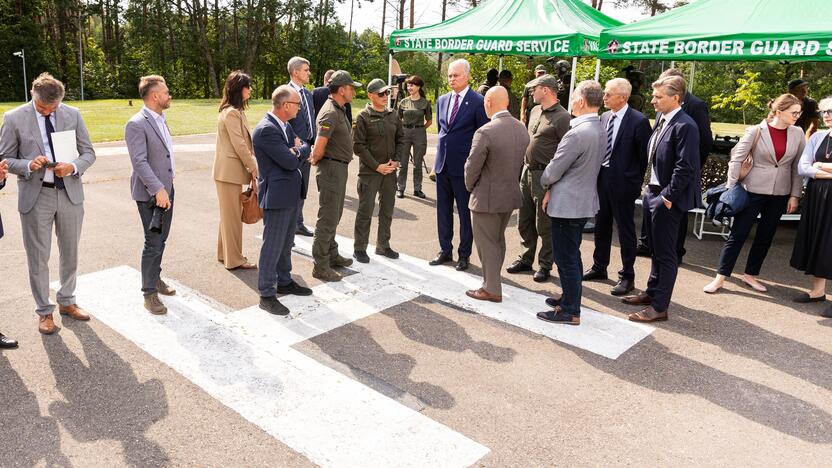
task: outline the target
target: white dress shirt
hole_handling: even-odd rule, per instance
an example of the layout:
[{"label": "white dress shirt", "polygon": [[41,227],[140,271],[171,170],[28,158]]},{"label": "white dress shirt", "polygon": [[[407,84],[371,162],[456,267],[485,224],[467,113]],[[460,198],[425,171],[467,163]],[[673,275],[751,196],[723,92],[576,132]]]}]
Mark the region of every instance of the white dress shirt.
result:
[{"label": "white dress shirt", "polygon": [[[284,138],[288,143],[288,136],[286,132],[286,125],[288,125],[288,123],[283,122],[278,116],[271,111],[267,112],[277,121],[283,133],[284,137]],[[294,145],[290,144],[290,147]]]},{"label": "white dress shirt", "polygon": [[[681,111],[681,107],[679,107],[667,114],[662,114],[661,119],[665,122],[661,131],[657,135],[655,132],[648,145],[648,151],[651,151],[654,145],[658,145],[659,140],[668,127],[669,122]],[[652,185],[660,185],[655,169],[655,159],[651,168],[651,176],[649,184]]]},{"label": "white dress shirt", "polygon": [[166,123],[166,119],[164,114],[158,114],[144,106],[143,109],[147,111],[153,119],[158,129],[164,140],[170,155],[172,173],[174,177],[176,172],[175,167],[172,136]]},{"label": "white dress shirt", "polygon": [[[43,142],[44,154],[50,162],[56,162],[56,161],[49,143],[49,138],[46,131],[46,117],[39,113],[32,99],[32,105],[35,110],[35,115],[37,116],[37,120],[41,137]],[[43,182],[50,183],[54,183],[55,175],[53,169],[46,168],[44,175]],[[57,132],[56,109],[49,117],[51,123],[53,128]],[[73,167],[72,175],[77,174],[77,167],[74,163],[70,163]],[[28,169],[31,173],[31,168]]]}]

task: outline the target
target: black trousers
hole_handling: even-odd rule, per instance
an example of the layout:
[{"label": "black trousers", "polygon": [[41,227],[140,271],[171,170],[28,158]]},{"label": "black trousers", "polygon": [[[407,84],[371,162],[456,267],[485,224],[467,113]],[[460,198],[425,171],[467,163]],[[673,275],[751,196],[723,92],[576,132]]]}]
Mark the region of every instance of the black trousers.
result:
[{"label": "black trousers", "polygon": [[[688,230],[688,217],[686,212],[685,216],[680,219],[679,228],[677,239],[676,249],[678,261],[681,263],[683,256],[686,254],[685,243]],[[652,252],[652,249],[649,237],[649,230],[646,223],[646,214],[642,221],[642,222],[638,244],[645,246]],[[644,210],[645,214],[648,213],[646,207]]]},{"label": "black trousers", "polygon": [[668,209],[664,204],[663,199],[659,193],[648,192],[643,199],[645,210],[650,215],[645,217],[645,221],[648,226],[652,248],[651,273],[647,285],[646,293],[652,298],[652,307],[659,312],[665,312],[669,306],[678,271],[677,242],[680,220],[688,214],[675,207]]},{"label": "black trousers", "polygon": [[157,285],[161,272],[161,263],[167,239],[171,228],[173,212],[173,191],[170,195],[171,207],[162,214],[162,221],[161,232],[154,232],[149,229],[155,207],[146,202],[136,201],[145,236],[145,240],[141,257],[142,292],[145,296],[157,293]]},{"label": "black trousers", "polygon": [[759,274],[776,232],[781,217],[786,211],[789,195],[765,195],[748,193],[749,198],[747,207],[735,216],[730,234],[722,249],[719,262],[718,273],[725,276],[731,276],[741,250],[758,216],[760,217],[757,227],[755,237],[746,262],[745,274],[755,276]]},{"label": "black trousers", "polygon": [[639,186],[635,187],[629,195],[621,187],[629,183],[614,175],[609,168],[602,167],[598,179],[598,189],[600,208],[595,218],[593,268],[597,271],[606,271],[609,264],[612,239],[613,220],[617,227],[623,267],[618,273],[620,278],[634,280],[634,267],[637,241],[635,231],[634,213],[635,209],[635,200],[638,196]]}]

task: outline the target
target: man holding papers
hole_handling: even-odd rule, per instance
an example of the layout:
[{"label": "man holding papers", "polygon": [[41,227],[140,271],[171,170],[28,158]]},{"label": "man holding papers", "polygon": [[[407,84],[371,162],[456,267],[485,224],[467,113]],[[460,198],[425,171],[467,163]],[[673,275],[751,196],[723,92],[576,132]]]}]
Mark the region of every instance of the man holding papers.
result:
[{"label": "man holding papers", "polygon": [[46,72],[34,79],[31,91],[32,101],[6,113],[0,133],[0,159],[8,159],[8,172],[18,176],[18,209],[20,213],[24,246],[27,256],[30,284],[39,318],[39,332],[46,334],[54,333],[56,329],[52,316],[55,306],[50,300],[48,263],[51,249],[53,225],[59,248],[59,273],[60,287],[56,296],[60,313],[76,320],[89,320],[89,315],[77,306],[75,296],[78,245],[84,212],[84,197],[81,177],[96,159],[88,132],[78,109],[63,105],[64,85]]}]

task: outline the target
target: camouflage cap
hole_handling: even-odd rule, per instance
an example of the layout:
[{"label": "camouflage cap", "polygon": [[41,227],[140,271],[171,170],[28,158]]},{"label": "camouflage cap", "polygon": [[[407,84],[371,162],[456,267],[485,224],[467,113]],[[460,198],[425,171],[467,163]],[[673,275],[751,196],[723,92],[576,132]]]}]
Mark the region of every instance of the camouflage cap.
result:
[{"label": "camouflage cap", "polygon": [[348,72],[343,70],[338,70],[332,74],[330,81],[330,86],[344,86],[349,85],[355,87],[361,87],[363,84],[356,82],[355,83]]}]

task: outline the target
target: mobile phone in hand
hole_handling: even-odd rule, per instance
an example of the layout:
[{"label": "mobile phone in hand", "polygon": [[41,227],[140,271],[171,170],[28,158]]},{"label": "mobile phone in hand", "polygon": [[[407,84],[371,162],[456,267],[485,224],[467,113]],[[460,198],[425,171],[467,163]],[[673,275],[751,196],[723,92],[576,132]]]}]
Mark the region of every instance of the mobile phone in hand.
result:
[{"label": "mobile phone in hand", "polygon": [[59,164],[56,162],[49,162],[44,165],[47,168],[54,168]]}]

